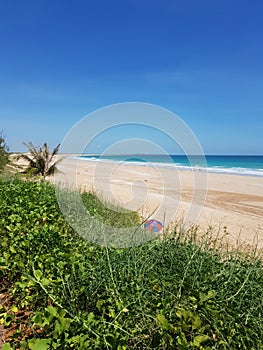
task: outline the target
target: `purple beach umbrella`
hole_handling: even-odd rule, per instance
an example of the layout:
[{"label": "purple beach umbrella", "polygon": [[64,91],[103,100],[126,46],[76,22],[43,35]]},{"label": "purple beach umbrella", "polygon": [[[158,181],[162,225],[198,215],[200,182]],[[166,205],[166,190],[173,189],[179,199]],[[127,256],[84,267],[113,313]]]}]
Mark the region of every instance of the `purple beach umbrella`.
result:
[{"label": "purple beach umbrella", "polygon": [[147,231],[152,231],[157,233],[161,231],[163,228],[163,226],[161,222],[157,220],[153,219],[150,219],[145,222],[144,227]]}]

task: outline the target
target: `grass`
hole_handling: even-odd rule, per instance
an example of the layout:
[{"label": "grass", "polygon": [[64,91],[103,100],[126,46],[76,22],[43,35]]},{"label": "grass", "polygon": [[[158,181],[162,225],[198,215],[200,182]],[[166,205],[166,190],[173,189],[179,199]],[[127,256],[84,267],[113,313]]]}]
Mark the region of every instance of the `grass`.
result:
[{"label": "grass", "polygon": [[[228,252],[219,249],[219,245],[212,238],[212,232],[208,232],[201,240],[195,230],[184,232],[179,226],[161,240],[153,240],[139,246],[126,249],[117,249],[96,245],[78,236],[65,221],[58,207],[54,187],[47,183],[35,183],[16,180],[0,180],[0,233],[1,237],[0,264],[1,292],[3,303],[0,317],[7,330],[4,349],[120,349],[263,349],[263,269],[260,257],[246,255],[242,252]],[[84,193],[82,198],[90,213],[99,217],[101,221],[117,227],[139,225],[140,219],[135,212],[117,213],[105,208],[95,195]]]}]

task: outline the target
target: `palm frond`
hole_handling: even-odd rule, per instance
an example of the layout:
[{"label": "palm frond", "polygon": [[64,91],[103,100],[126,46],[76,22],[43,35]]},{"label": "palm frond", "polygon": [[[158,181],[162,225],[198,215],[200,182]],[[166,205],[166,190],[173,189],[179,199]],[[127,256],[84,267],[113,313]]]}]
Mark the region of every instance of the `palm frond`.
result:
[{"label": "palm frond", "polygon": [[37,155],[38,154],[38,150],[37,149],[33,144],[34,143],[30,142],[28,144],[24,142],[23,144],[27,147],[30,153],[33,157]]},{"label": "palm frond", "polygon": [[47,171],[46,175],[48,176],[53,175],[54,175],[54,174],[57,170],[56,165],[54,164],[52,164]]},{"label": "palm frond", "polygon": [[28,155],[24,154],[18,154],[20,155],[16,155],[18,156],[14,159],[19,160],[22,158],[22,159],[27,161],[30,162],[31,160],[31,159]]},{"label": "palm frond", "polygon": [[59,149],[60,145],[59,143],[54,149],[52,153],[52,157],[58,154]]}]

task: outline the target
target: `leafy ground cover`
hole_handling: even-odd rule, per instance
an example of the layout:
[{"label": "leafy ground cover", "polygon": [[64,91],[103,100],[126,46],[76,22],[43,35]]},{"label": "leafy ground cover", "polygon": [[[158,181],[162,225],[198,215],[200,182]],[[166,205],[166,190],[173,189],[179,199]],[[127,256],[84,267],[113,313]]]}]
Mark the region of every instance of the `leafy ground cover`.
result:
[{"label": "leafy ground cover", "polygon": [[[263,267],[260,259],[255,257],[249,259],[240,253],[225,253],[211,248],[207,241],[197,242],[195,232],[183,233],[177,226],[172,234],[160,240],[151,241],[140,246],[127,249],[114,249],[96,245],[76,235],[63,218],[57,204],[54,187],[50,184],[16,180],[0,180],[0,233],[1,237],[0,254],[1,302],[0,319],[6,329],[4,349],[31,349],[35,350],[56,349],[257,349],[263,349]],[[139,223],[140,219],[136,213],[115,213],[104,207],[94,194],[83,194],[83,200],[89,212],[100,216],[101,220],[117,226],[132,226]]]}]

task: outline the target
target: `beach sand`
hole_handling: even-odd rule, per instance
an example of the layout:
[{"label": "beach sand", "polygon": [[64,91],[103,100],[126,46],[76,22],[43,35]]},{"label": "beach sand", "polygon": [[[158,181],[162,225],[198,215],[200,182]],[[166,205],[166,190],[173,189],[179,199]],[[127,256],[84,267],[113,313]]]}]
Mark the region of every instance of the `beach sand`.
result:
[{"label": "beach sand", "polygon": [[59,165],[60,172],[56,175],[55,181],[73,187],[85,190],[94,191],[103,201],[129,209],[138,211],[144,218],[149,217],[161,220],[165,226],[171,226],[178,221],[184,220],[185,227],[198,225],[204,233],[209,227],[213,227],[214,232],[223,235],[227,234],[227,238],[230,244],[236,247],[242,245],[253,245],[263,249],[263,178],[222,174],[207,173],[199,171],[184,171],[168,168],[157,168],[148,166],[127,164],[81,160],[66,157]]}]

